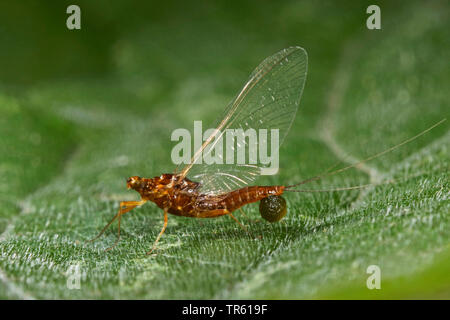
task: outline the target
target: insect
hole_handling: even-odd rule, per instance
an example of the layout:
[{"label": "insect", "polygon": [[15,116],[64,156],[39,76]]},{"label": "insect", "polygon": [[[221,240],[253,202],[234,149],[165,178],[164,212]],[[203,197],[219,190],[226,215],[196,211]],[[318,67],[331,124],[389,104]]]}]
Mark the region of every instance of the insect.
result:
[{"label": "insect", "polygon": [[[248,80],[220,117],[215,131],[207,138],[182,170],[152,178],[131,177],[127,179],[127,187],[138,192],[142,198],[138,201],[121,201],[119,207],[119,211],[92,241],[100,237],[114,221],[118,219],[118,235],[114,245],[106,250],[114,249],[120,238],[120,226],[122,215],[150,200],[164,211],[164,224],[151,249],[147,254],[152,253],[166,229],[168,221],[168,214],[196,218],[214,218],[222,216],[229,216],[245,229],[232,212],[248,204],[260,201],[260,212],[263,218],[270,222],[279,221],[286,213],[286,202],[281,196],[287,192],[327,192],[365,188],[370,185],[364,185],[324,190],[314,190],[298,189],[298,186],[320,179],[325,176],[336,174],[375,158],[415,139],[443,122],[445,119],[417,135],[397,145],[357,163],[291,185],[263,186],[249,186],[260,174],[267,164],[259,163],[218,163],[208,164],[197,161],[205,154],[211,153],[227,129],[278,129],[279,147],[289,131],[298,108],[305,83],[307,72],[307,53],[302,47],[289,47],[267,58],[252,72]],[[249,141],[244,139],[237,148],[249,148]]]}]

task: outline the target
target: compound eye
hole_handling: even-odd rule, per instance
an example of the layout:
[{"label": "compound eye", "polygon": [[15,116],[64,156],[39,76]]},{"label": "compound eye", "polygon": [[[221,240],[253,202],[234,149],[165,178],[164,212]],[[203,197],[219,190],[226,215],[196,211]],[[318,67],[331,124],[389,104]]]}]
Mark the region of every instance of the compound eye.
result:
[{"label": "compound eye", "polygon": [[127,184],[128,188],[133,188],[133,189],[139,186],[141,181],[141,178],[137,176],[134,176],[127,179]]},{"label": "compound eye", "polygon": [[132,176],[134,177],[131,177],[132,183],[135,183],[141,180],[140,177],[136,176]]},{"label": "compound eye", "polygon": [[262,218],[271,223],[279,221],[286,215],[287,211],[286,200],[281,196],[270,196],[265,198],[260,201],[259,210]]}]

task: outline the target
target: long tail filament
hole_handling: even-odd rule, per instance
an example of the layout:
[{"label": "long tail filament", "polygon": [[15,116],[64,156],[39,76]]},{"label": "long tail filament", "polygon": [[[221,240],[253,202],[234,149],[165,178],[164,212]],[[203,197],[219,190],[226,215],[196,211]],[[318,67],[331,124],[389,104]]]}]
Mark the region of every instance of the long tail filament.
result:
[{"label": "long tail filament", "polygon": [[372,186],[394,182],[394,180],[390,180],[375,184],[374,183],[357,186],[337,188],[323,190],[305,189],[292,189],[292,188],[311,182],[319,180],[325,177],[331,176],[345,171],[358,166],[369,161],[379,157],[400,147],[420,137],[441,124],[446,121],[446,117],[435,124],[425,130],[414,136],[402,142],[383,151],[378,153],[358,162],[336,170],[330,172],[326,172],[317,176],[312,177],[292,185],[286,186],[285,191],[294,192],[324,192],[343,191],[347,190],[360,189]]}]

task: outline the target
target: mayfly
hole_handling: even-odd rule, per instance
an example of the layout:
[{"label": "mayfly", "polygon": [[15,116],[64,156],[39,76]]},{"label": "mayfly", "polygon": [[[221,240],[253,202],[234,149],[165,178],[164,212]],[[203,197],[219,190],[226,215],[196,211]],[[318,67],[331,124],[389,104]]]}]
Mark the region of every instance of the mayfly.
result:
[{"label": "mayfly", "polygon": [[[219,141],[226,129],[278,129],[280,146],[294,120],[301,98],[307,74],[307,53],[302,47],[291,47],[280,51],[264,60],[251,74],[248,80],[238,94],[231,102],[215,126],[216,130],[208,137],[182,170],[152,178],[131,177],[127,179],[127,187],[138,192],[142,198],[138,201],[121,201],[119,207],[119,211],[92,241],[100,237],[114,221],[118,219],[118,234],[116,242],[108,250],[114,248],[120,239],[120,226],[122,215],[150,200],[164,211],[164,224],[151,249],[147,254],[151,253],[156,247],[167,226],[168,220],[168,213],[180,216],[198,218],[213,218],[228,215],[243,227],[232,213],[247,204],[260,201],[260,212],[262,217],[270,222],[279,221],[286,213],[286,202],[281,196],[286,192],[327,192],[365,188],[370,185],[364,185],[323,190],[314,190],[298,189],[299,186],[347,170],[395,149],[419,137],[444,121],[445,119],[408,140],[359,162],[291,185],[263,186],[249,186],[261,173],[265,164],[199,164],[199,159],[203,153],[212,152],[213,146]],[[238,148],[245,148],[248,142],[245,140]]]}]

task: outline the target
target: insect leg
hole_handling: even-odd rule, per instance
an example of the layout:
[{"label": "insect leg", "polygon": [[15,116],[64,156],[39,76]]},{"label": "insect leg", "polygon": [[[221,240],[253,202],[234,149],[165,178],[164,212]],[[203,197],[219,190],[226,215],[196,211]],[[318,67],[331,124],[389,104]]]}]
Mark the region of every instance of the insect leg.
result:
[{"label": "insect leg", "polygon": [[136,207],[135,205],[131,205],[127,207],[125,207],[126,209],[121,212],[118,217],[118,233],[117,238],[114,244],[110,247],[105,250],[106,251],[108,251],[114,248],[118,243],[120,239],[121,222],[121,218],[123,214],[131,210]]},{"label": "insect leg", "polygon": [[167,210],[169,209],[164,209],[164,223],[163,227],[154,243],[153,247],[152,248],[148,253],[147,251],[147,255],[150,255],[156,248],[157,244],[159,241],[161,237],[165,231],[165,230],[167,226],[168,221],[168,217]]},{"label": "insect leg", "polygon": [[239,208],[240,211],[246,219],[249,219],[248,216],[247,216],[242,208]]},{"label": "insect leg", "polygon": [[[108,251],[114,248],[118,243],[120,239],[120,232],[121,220],[122,214],[125,212],[122,212],[118,217],[118,233],[117,238],[113,245],[105,250],[106,251]],[[131,209],[130,207],[130,210],[134,208],[133,206]]]},{"label": "insect leg", "polygon": [[239,224],[242,229],[248,233],[249,232],[247,228],[238,221],[236,217],[233,216],[231,212],[227,214],[229,215],[229,216]]},{"label": "insect leg", "polygon": [[[120,223],[121,215],[127,212],[128,212],[134,208],[145,203],[146,201],[147,200],[144,200],[140,201],[124,201],[120,202],[119,209],[119,211],[113,218],[100,232],[97,236],[90,240],[87,241],[90,242],[94,241],[100,237],[116,219],[119,218],[119,238],[120,236]],[[108,250],[112,248],[117,244],[118,240],[118,238],[114,246],[106,250]]]}]

